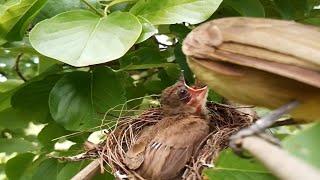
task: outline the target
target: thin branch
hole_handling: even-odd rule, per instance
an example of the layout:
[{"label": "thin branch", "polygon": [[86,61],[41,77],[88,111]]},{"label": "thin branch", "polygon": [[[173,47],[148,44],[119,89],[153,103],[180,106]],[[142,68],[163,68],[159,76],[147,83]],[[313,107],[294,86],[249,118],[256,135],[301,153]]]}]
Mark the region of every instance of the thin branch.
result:
[{"label": "thin branch", "polygon": [[291,125],[296,125],[303,124],[303,123],[293,120],[295,119],[290,118],[288,119],[283,120],[279,121],[276,121],[271,127],[271,128],[276,127]]},{"label": "thin branch", "polygon": [[301,160],[293,156],[279,147],[269,143],[261,138],[251,136],[243,139],[241,145],[242,143],[242,148],[246,150],[252,154],[256,158],[265,165],[265,167],[271,171],[271,173],[278,177],[279,179],[290,180],[312,179],[313,180],[320,179],[320,172],[313,167]]},{"label": "thin branch", "polygon": [[26,78],[25,78],[20,70],[19,64],[22,56],[23,56],[23,53],[20,53],[17,57],[15,62],[15,66],[14,67],[17,74],[25,83],[27,80]]},{"label": "thin branch", "polygon": [[91,179],[97,174],[99,169],[100,169],[100,159],[97,159],[93,161],[88,165],[84,168],[78,173],[73,177],[72,178],[71,180],[86,180]]},{"label": "thin branch", "polygon": [[85,4],[91,9],[96,12],[96,13],[102,17],[105,15],[93,6],[86,0],[80,0]]}]

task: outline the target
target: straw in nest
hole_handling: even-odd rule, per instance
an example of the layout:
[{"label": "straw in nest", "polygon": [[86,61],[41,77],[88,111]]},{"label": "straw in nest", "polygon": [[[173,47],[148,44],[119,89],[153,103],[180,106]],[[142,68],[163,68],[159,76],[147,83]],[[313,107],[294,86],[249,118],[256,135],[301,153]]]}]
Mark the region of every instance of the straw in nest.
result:
[{"label": "straw in nest", "polygon": [[[183,175],[178,179],[201,179],[202,170],[207,167],[211,167],[221,151],[228,147],[228,141],[229,137],[240,129],[246,127],[251,124],[255,117],[253,114],[246,113],[235,107],[208,102],[207,107],[210,112],[210,134],[201,142],[194,155],[185,167]],[[140,176],[135,171],[131,170],[124,164],[125,154],[128,150],[136,141],[143,129],[149,126],[152,126],[163,118],[163,114],[161,108],[152,108],[145,111],[138,116],[134,117],[130,117],[120,118],[118,124],[111,132],[107,133],[107,137],[97,152],[104,162],[110,166],[112,173],[116,175],[120,180],[123,176],[131,179],[145,179]]]}]

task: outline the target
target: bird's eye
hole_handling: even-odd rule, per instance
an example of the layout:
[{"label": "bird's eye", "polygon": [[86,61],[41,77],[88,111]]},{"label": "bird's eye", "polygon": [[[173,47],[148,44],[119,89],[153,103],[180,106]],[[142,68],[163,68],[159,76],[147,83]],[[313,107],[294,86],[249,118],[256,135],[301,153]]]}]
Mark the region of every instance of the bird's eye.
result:
[{"label": "bird's eye", "polygon": [[179,91],[177,92],[180,99],[180,100],[184,101],[188,101],[190,97],[188,91],[185,89],[179,89],[181,90],[177,90]]}]

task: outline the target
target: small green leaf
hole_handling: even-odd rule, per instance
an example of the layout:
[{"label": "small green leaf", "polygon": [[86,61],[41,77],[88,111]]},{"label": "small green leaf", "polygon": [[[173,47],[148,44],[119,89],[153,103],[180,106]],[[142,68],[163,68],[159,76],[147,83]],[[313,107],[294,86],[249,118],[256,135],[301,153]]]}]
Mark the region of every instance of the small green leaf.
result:
[{"label": "small green leaf", "polygon": [[143,17],[149,21],[154,25],[165,24],[172,24],[185,22],[195,24],[202,22],[209,18],[215,11],[219,6],[222,1],[223,0],[164,0],[158,1],[160,0],[139,0],[132,8],[130,11],[132,13]]},{"label": "small green leaf", "polygon": [[13,158],[10,159],[6,164],[5,168],[6,176],[11,180],[16,180],[23,179],[24,174],[31,165],[35,155],[31,153],[24,153],[18,155]]},{"label": "small green leaf", "polygon": [[277,179],[269,172],[259,163],[256,160],[252,159],[244,159],[239,157],[229,150],[224,150],[219,156],[219,160],[215,163],[215,167],[210,169],[205,170],[204,174],[211,180],[218,179],[222,179],[245,180],[257,180],[255,179],[264,180],[270,180]]},{"label": "small green leaf", "polygon": [[20,153],[22,153],[36,150],[37,149],[35,145],[34,145],[30,142],[23,139],[19,139],[15,138],[9,139],[0,138],[0,152],[11,153],[15,152]]},{"label": "small green leaf", "polygon": [[30,41],[33,47],[40,53],[44,55],[74,66],[85,66],[107,62],[118,58],[124,55],[136,41],[140,35],[142,30],[142,26],[137,18],[128,12],[116,12],[104,17],[101,17],[89,11],[81,10],[71,11],[60,14],[50,19],[45,20],[37,24],[30,33]]},{"label": "small green leaf", "polygon": [[142,47],[137,50],[127,54],[123,57],[120,60],[120,64],[122,69],[128,70],[143,69],[157,68],[161,67],[165,67],[173,63],[168,63],[165,58],[161,55],[161,53],[158,48]]},{"label": "small green leaf", "polygon": [[320,124],[318,123],[311,127],[307,128],[304,130],[295,135],[289,136],[288,137],[284,139],[282,144],[284,148],[288,150],[291,153],[312,165],[318,168],[320,168],[320,155],[319,153],[320,143],[318,140],[320,137]]},{"label": "small green leaf", "polygon": [[265,13],[264,8],[259,0],[226,0],[222,2],[226,5],[227,5],[231,7],[237,11],[243,16],[261,17],[265,17]]},{"label": "small green leaf", "polygon": [[43,128],[38,135],[38,139],[42,145],[46,146],[50,148],[54,148],[53,147],[56,142],[51,140],[53,140],[53,139],[64,135],[68,133],[69,132],[62,127],[56,123],[55,122],[51,122]]},{"label": "small green leaf", "polygon": [[136,43],[140,43],[146,40],[152,36],[158,33],[158,29],[153,25],[146,19],[140,16],[141,17],[138,17],[139,20],[142,25],[142,32],[138,39]]}]

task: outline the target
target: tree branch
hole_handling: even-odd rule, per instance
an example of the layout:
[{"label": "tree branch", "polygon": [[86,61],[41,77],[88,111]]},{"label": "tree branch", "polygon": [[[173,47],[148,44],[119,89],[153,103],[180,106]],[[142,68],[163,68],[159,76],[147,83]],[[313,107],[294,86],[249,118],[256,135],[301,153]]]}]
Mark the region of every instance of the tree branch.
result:
[{"label": "tree branch", "polygon": [[288,119],[283,120],[279,121],[276,121],[270,128],[282,126],[292,125],[296,125],[303,124],[303,122],[299,122],[294,120],[295,119],[290,118]]},{"label": "tree branch", "polygon": [[20,53],[17,57],[15,62],[15,66],[14,67],[17,74],[25,83],[27,80],[26,78],[25,78],[20,70],[19,64],[22,56],[23,56],[23,53]]},{"label": "tree branch", "polygon": [[280,179],[287,180],[299,180],[304,179],[313,180],[320,179],[320,172],[313,167],[301,160],[291,155],[287,152],[275,145],[271,144],[260,138],[251,136],[243,139],[242,142],[242,148],[246,150],[252,154],[256,158],[264,164],[266,168],[267,168],[276,176]]},{"label": "tree branch", "polygon": [[91,9],[96,12],[96,13],[102,17],[105,15],[97,9],[88,2],[86,1],[88,0],[80,0],[85,4]]},{"label": "tree branch", "polygon": [[100,168],[100,159],[97,159],[93,161],[79,172],[73,177],[72,178],[71,180],[88,180],[93,178],[96,174]]}]

